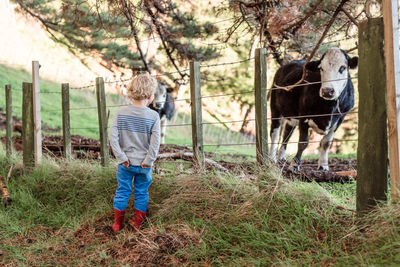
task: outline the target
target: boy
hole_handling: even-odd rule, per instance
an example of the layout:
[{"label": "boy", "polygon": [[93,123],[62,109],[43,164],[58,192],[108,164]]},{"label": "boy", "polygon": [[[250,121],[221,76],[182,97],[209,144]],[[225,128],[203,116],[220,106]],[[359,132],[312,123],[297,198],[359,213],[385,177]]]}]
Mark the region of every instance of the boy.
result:
[{"label": "boy", "polygon": [[123,228],[125,211],[129,199],[132,192],[132,180],[134,180],[134,191],[136,215],[135,220],[129,220],[129,224],[133,225],[134,231],[138,230],[148,211],[148,202],[149,198],[148,189],[152,180],[152,166],[157,157],[160,143],[160,119],[158,114],[154,111],[147,107],[153,100],[155,91],[158,85],[157,81],[148,74],[138,74],[129,85],[127,91],[128,97],[133,100],[133,104],[129,106],[121,108],[116,115],[112,123],[109,136],[111,148],[119,163],[117,173],[118,188],[114,200],[115,221],[112,227],[114,232],[118,232]]}]

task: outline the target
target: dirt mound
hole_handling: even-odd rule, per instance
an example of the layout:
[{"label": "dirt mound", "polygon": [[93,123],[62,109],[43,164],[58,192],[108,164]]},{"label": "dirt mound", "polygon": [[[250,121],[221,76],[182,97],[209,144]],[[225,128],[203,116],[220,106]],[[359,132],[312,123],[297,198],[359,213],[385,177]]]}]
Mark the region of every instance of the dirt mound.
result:
[{"label": "dirt mound", "polygon": [[[106,243],[113,239],[117,241],[106,249],[106,253],[119,263],[126,263],[136,266],[163,266],[180,265],[187,261],[185,256],[181,255],[177,258],[173,255],[179,250],[193,246],[197,246],[200,242],[200,234],[184,225],[172,225],[165,228],[165,231],[161,232],[157,227],[148,226],[151,218],[145,223],[143,228],[138,232],[133,232],[133,228],[127,223],[122,231],[118,233],[114,233],[111,227],[113,220],[113,214],[107,214],[96,220],[95,222],[86,224],[74,233],[74,241],[69,250],[81,248]],[[106,260],[102,263],[107,264]],[[116,238],[122,239],[122,241]]]},{"label": "dirt mound", "polygon": [[330,171],[325,171],[317,170],[318,166],[318,160],[316,159],[303,161],[300,169],[298,170],[290,167],[290,164],[287,162],[280,162],[278,165],[281,170],[283,175],[288,179],[297,180],[299,179],[303,181],[309,182],[313,181],[322,182],[340,182],[342,183],[352,181],[356,178],[357,163],[357,159],[350,159],[329,158],[329,165]]}]

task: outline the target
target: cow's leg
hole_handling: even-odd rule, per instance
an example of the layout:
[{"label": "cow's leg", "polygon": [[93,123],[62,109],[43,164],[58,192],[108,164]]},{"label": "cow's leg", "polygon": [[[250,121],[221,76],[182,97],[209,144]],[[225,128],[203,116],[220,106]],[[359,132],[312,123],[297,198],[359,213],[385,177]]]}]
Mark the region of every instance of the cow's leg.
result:
[{"label": "cow's leg", "polygon": [[329,130],[328,134],[323,137],[320,143],[320,157],[318,163],[318,169],[321,170],[327,171],[329,170],[328,161],[328,152],[330,147],[332,143],[333,137],[336,127],[336,125],[335,125]]},{"label": "cow's leg", "polygon": [[309,127],[309,126],[304,120],[300,120],[299,125],[300,136],[299,138],[298,149],[297,153],[292,162],[291,165],[299,169],[299,167],[301,163],[301,159],[303,151],[305,150],[308,145],[309,137],[308,131]]},{"label": "cow's leg", "polygon": [[164,115],[161,119],[160,123],[161,133],[161,139],[160,143],[163,144],[165,144],[166,126],[167,128],[167,120],[165,116]]},{"label": "cow's leg", "polygon": [[279,151],[278,159],[281,160],[285,160],[286,158],[286,151],[288,142],[294,131],[296,127],[296,124],[294,124],[286,120],[285,120],[283,128],[283,141]]},{"label": "cow's leg", "polygon": [[270,158],[273,162],[276,162],[276,154],[279,138],[280,131],[281,125],[281,119],[273,119],[271,125],[271,129],[270,133],[271,137]]}]

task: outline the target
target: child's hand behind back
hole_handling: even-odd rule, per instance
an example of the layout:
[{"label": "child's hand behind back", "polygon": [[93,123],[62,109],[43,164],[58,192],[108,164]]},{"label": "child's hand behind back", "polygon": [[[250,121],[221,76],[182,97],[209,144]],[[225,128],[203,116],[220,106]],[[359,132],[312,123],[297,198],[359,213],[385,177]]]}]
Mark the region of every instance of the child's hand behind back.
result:
[{"label": "child's hand behind back", "polygon": [[141,167],[144,168],[150,168],[151,166],[141,163]]},{"label": "child's hand behind back", "polygon": [[128,168],[130,164],[129,160],[128,160],[124,162],[123,161],[122,165]]}]

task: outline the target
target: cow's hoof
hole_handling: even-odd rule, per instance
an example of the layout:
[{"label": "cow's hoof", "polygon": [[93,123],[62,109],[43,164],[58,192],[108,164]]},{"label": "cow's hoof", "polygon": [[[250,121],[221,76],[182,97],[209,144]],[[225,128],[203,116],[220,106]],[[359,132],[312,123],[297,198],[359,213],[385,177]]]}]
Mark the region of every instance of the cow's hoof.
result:
[{"label": "cow's hoof", "polygon": [[318,170],[323,171],[329,171],[329,167],[327,166],[319,166]]},{"label": "cow's hoof", "polygon": [[286,162],[287,161],[286,157],[279,157],[279,161],[284,162]]}]

